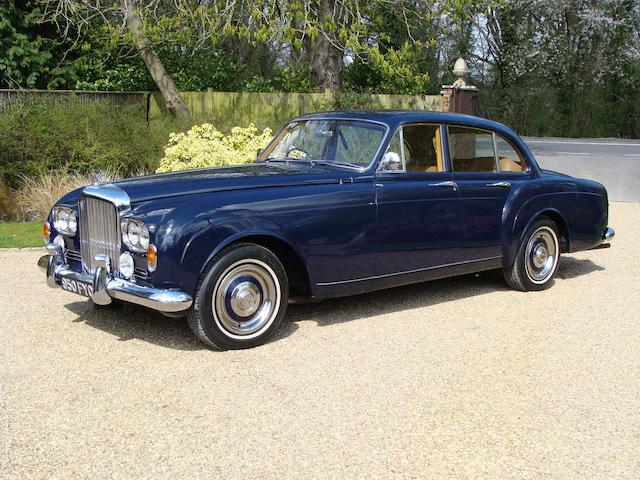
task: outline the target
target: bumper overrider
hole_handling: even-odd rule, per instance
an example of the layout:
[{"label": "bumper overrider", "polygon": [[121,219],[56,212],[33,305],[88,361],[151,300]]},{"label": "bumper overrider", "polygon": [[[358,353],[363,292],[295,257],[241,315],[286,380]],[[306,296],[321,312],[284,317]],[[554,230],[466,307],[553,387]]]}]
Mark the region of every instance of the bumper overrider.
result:
[{"label": "bumper overrider", "polygon": [[96,267],[94,274],[87,274],[74,271],[69,269],[65,262],[61,247],[50,242],[46,247],[47,254],[39,259],[38,264],[47,273],[47,286],[54,288],[59,288],[64,280],[78,282],[84,286],[83,291],[77,292],[91,298],[96,305],[108,305],[115,299],[132,303],[166,313],[176,313],[186,311],[192,304],[192,297],[183,291],[172,289],[160,289],[142,286],[132,282],[114,276],[111,269],[109,256],[103,255],[95,255]]}]

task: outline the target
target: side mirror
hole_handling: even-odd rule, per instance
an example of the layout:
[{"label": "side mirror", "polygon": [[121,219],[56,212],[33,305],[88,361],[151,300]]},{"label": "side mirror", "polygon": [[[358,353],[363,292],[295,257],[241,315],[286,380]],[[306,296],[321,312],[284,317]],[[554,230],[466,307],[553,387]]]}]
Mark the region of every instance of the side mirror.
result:
[{"label": "side mirror", "polygon": [[388,171],[396,171],[401,169],[401,163],[402,165],[401,159],[399,154],[395,152],[389,151],[383,157],[381,161],[379,166],[379,170]]}]

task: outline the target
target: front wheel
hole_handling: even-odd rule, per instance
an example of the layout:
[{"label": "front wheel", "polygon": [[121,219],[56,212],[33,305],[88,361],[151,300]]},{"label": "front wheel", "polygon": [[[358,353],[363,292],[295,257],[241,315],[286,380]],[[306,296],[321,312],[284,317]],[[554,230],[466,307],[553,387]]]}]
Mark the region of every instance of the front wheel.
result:
[{"label": "front wheel", "polygon": [[288,280],[285,270],[277,256],[267,249],[255,244],[245,243],[234,245],[218,254],[209,264],[198,286],[193,306],[188,315],[189,325],[198,338],[208,345],[220,350],[248,348],[263,344],[277,329],[285,315],[288,298]]},{"label": "front wheel", "polygon": [[559,232],[554,222],[548,218],[542,216],[528,229],[523,241],[519,248],[516,258],[513,264],[503,270],[505,279],[512,288],[524,291],[535,291],[549,288],[559,265],[560,253]]}]

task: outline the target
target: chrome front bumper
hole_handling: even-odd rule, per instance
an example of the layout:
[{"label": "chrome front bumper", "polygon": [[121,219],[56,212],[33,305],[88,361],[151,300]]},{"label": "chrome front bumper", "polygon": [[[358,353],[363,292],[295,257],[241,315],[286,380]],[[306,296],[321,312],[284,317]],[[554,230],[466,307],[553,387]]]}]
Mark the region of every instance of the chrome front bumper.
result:
[{"label": "chrome front bumper", "polygon": [[38,264],[47,274],[47,286],[57,289],[64,278],[94,285],[91,295],[93,302],[99,305],[109,305],[113,298],[147,307],[165,313],[174,313],[186,311],[192,304],[191,296],[179,290],[167,289],[159,289],[137,285],[133,282],[114,277],[111,272],[109,257],[102,255],[96,255],[95,260],[97,267],[93,275],[76,272],[69,269],[65,262],[62,248],[50,242],[46,247],[47,254],[39,259]]}]

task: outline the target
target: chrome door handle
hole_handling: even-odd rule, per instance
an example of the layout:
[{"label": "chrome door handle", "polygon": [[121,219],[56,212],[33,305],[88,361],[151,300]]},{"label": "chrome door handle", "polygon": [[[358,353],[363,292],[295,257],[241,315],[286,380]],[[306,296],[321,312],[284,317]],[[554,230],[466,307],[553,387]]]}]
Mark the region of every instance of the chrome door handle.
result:
[{"label": "chrome door handle", "polygon": [[452,187],[454,191],[457,190],[458,186],[456,182],[450,181],[444,181],[442,182],[429,184],[430,187]]},{"label": "chrome door handle", "polygon": [[500,182],[490,183],[489,183],[484,186],[490,187],[509,188],[511,187],[511,183],[504,181],[498,181]]}]

